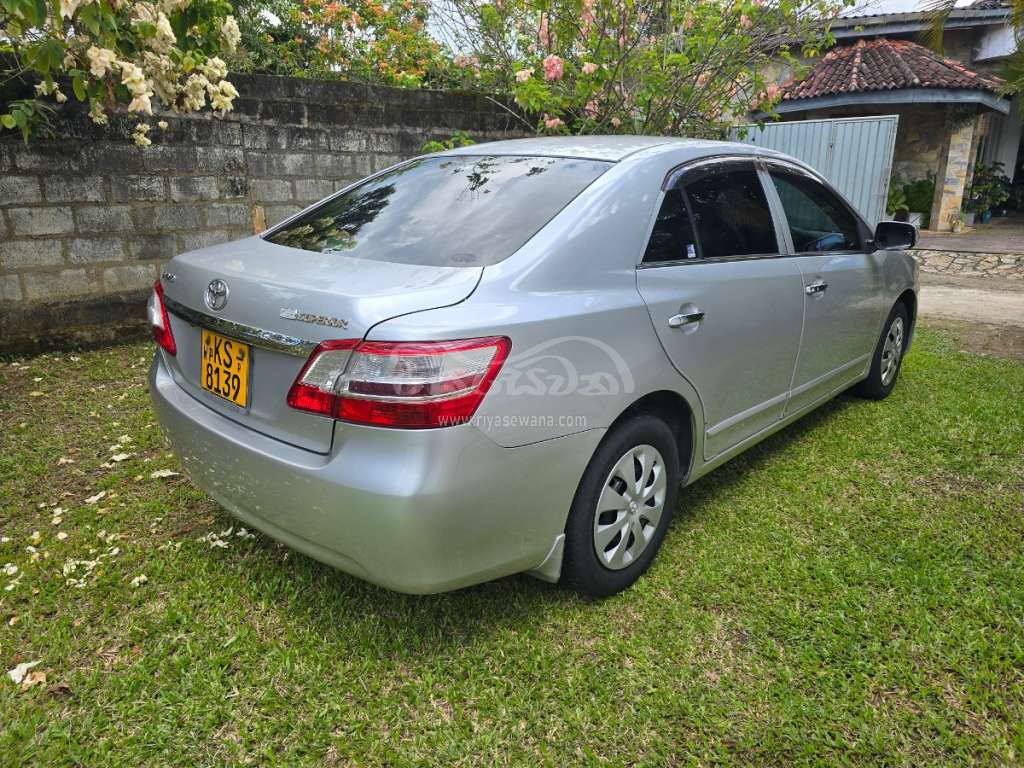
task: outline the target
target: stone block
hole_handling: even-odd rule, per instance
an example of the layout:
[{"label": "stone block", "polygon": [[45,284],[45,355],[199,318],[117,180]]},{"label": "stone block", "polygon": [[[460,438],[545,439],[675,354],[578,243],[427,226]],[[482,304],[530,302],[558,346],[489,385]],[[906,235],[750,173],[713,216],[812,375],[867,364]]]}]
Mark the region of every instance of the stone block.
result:
[{"label": "stone block", "polygon": [[358,155],[354,156],[335,153],[323,153],[316,156],[315,173],[311,175],[323,178],[336,178],[350,176],[355,172],[354,157],[358,159]]},{"label": "stone block", "polygon": [[145,289],[150,287],[156,279],[158,267],[154,264],[133,264],[110,267],[103,270],[102,280],[104,289],[108,291],[115,292]]},{"label": "stone block", "polygon": [[361,152],[366,150],[367,146],[367,133],[364,131],[350,129],[346,130],[336,130],[330,134],[330,149],[337,152]]},{"label": "stone block", "polygon": [[196,165],[191,168],[183,168],[179,170],[215,173],[227,171],[232,172],[242,170],[245,166],[245,154],[241,148],[206,147],[197,147],[196,152]]},{"label": "stone block", "polygon": [[289,201],[293,199],[292,183],[286,180],[278,179],[259,179],[250,181],[250,186],[253,198],[256,202],[263,203]]},{"label": "stone block", "polygon": [[120,261],[125,259],[124,245],[120,238],[110,237],[98,237],[94,238],[75,238],[68,243],[68,261],[72,264],[87,264],[105,261]]},{"label": "stone block", "polygon": [[228,242],[238,238],[237,234],[225,229],[218,229],[214,230],[208,230],[183,234],[180,239],[181,252],[186,252],[196,250]]},{"label": "stone block", "polygon": [[306,105],[300,102],[286,101],[264,101],[261,108],[260,117],[262,121],[271,121],[283,124],[294,125],[304,125],[306,121]]},{"label": "stone block", "polygon": [[119,202],[146,202],[167,200],[167,195],[164,177],[156,175],[143,175],[139,176],[111,176],[111,191],[113,200]]},{"label": "stone block", "polygon": [[334,182],[329,180],[305,179],[300,179],[295,181],[295,187],[296,199],[300,201],[309,202],[320,200],[334,193]]},{"label": "stone block", "polygon": [[201,208],[197,205],[180,203],[174,204],[133,207],[132,216],[136,231],[148,233],[159,233],[165,230],[169,231],[198,228],[202,226],[202,217]]},{"label": "stone block", "polygon": [[25,235],[34,236],[70,233],[74,228],[74,222],[70,207],[27,207],[25,208],[10,208],[7,213],[15,235]]},{"label": "stone block", "polygon": [[101,205],[97,206],[83,206],[76,209],[75,214],[79,232],[86,232],[107,233],[132,231],[134,225],[132,220],[130,207],[126,205]]},{"label": "stone block", "polygon": [[228,199],[247,198],[249,193],[249,181],[247,177],[243,176],[228,176],[223,178],[222,189],[223,197]]},{"label": "stone block", "polygon": [[22,293],[19,279],[17,275],[0,275],[0,301],[15,302],[22,300]]},{"label": "stone block", "polygon": [[46,300],[61,300],[96,293],[103,289],[97,282],[91,279],[84,268],[74,268],[51,272],[27,272],[22,274],[25,290],[25,298],[31,301]]},{"label": "stone block", "polygon": [[169,180],[171,199],[177,201],[213,200],[218,198],[220,193],[217,178],[212,176],[186,176],[182,177],[173,177]]},{"label": "stone block", "polygon": [[303,208],[297,205],[270,205],[266,207],[266,223],[268,227],[274,226]]},{"label": "stone block", "polygon": [[105,199],[103,179],[98,176],[56,175],[45,176],[44,184],[46,199],[51,202],[100,202]]},{"label": "stone block", "polygon": [[179,250],[177,236],[173,234],[160,234],[156,235],[142,235],[131,237],[128,241],[129,253],[132,259],[141,260],[168,260],[177,254]]},{"label": "stone block", "polygon": [[251,211],[249,205],[242,203],[213,204],[207,208],[207,222],[210,227],[225,226],[245,227],[251,224]]},{"label": "stone block", "polygon": [[325,130],[296,128],[288,129],[289,137],[289,148],[305,151],[326,150],[330,147],[328,134]]},{"label": "stone block", "polygon": [[39,180],[35,176],[6,175],[0,176],[0,205],[32,203],[40,202],[42,198]]},{"label": "stone block", "polygon": [[0,241],[0,267],[7,269],[38,266],[52,266],[63,262],[61,241],[48,239],[37,239],[33,240],[14,240]]}]

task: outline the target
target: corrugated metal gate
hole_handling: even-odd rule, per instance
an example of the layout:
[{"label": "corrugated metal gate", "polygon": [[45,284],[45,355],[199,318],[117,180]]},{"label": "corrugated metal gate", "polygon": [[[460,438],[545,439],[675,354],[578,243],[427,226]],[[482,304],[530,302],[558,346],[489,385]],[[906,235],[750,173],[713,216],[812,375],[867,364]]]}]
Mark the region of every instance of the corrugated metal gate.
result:
[{"label": "corrugated metal gate", "polygon": [[871,226],[885,218],[885,208],[898,122],[898,115],[872,117],[766,123],[762,129],[754,125],[734,127],[729,134],[732,139],[784,152],[809,164],[833,184],[860,212]]}]

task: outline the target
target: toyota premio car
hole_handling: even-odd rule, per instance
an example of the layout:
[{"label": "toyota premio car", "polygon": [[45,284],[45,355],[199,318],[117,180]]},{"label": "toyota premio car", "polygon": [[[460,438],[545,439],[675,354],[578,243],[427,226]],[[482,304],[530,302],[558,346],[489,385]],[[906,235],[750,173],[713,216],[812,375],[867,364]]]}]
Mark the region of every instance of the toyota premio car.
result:
[{"label": "toyota premio car", "polygon": [[436,593],[523,571],[592,595],[610,595],[632,584],[648,567],[663,541],[680,489],[847,388],[879,400],[893,390],[914,326],[919,275],[909,253],[917,234],[911,225],[883,221],[873,230],[814,170],[786,156],[744,144],[622,136],[515,140],[472,146],[409,160],[356,183],[258,236],[177,256],[167,265],[150,298],[149,319],[159,346],[150,373],[151,394],[161,424],[192,479],[245,524],[343,571],[403,593]]}]

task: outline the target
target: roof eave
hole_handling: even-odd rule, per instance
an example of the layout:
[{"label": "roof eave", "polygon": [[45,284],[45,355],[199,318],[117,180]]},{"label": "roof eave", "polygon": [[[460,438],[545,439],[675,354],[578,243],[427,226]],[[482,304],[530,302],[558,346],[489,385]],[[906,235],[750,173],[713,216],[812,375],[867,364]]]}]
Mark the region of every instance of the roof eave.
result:
[{"label": "roof eave", "polygon": [[[988,91],[971,89],[915,88],[840,94],[802,99],[784,100],[775,106],[775,112],[779,114],[790,114],[834,107],[851,106],[886,106],[904,104],[921,104],[972,103],[986,107],[1002,114],[1008,114],[1012,103],[1007,99]],[[768,117],[766,113],[758,112],[752,116],[756,121]]]},{"label": "roof eave", "polygon": [[[833,21],[831,25],[831,33],[838,40],[913,33],[928,30],[931,25],[931,14],[927,12],[916,12],[860,17],[847,17]],[[974,11],[967,9],[952,12],[944,25],[944,30],[961,29],[998,25],[1006,22],[1011,18],[1012,8],[997,8]]]}]

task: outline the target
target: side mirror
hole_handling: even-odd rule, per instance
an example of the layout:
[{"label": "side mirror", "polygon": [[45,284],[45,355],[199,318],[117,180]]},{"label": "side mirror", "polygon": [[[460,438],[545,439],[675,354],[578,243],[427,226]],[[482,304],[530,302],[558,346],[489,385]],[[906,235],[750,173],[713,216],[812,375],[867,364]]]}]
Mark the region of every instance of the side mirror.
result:
[{"label": "side mirror", "polygon": [[917,241],[917,229],[915,225],[903,222],[889,221],[881,221],[876,226],[873,238],[874,247],[878,250],[900,250],[913,248]]}]

